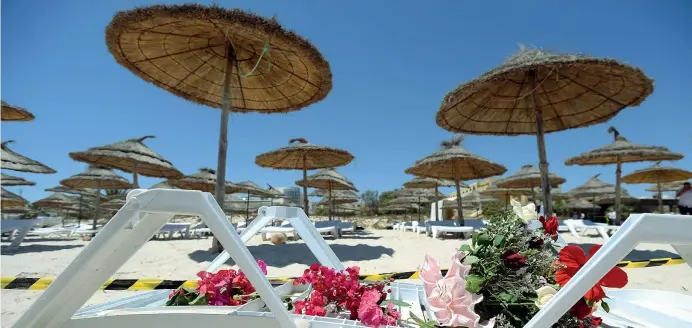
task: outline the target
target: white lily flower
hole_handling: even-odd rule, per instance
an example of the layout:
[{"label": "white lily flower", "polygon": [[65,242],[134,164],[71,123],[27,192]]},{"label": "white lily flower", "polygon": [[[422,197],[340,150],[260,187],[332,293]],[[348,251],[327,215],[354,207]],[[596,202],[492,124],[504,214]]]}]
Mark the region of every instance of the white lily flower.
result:
[{"label": "white lily flower", "polygon": [[517,201],[512,199],[510,202],[515,213],[515,214],[525,222],[528,223],[534,220],[538,219],[538,214],[535,209],[535,203],[530,203],[527,205],[522,207],[521,203]]}]

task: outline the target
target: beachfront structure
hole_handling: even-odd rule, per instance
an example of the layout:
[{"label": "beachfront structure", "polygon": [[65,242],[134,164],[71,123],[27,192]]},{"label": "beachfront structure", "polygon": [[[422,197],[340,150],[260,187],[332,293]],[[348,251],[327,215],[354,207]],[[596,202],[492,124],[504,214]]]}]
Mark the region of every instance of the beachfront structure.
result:
[{"label": "beachfront structure", "polygon": [[292,186],[290,187],[281,187],[275,188],[278,190],[284,193],[288,199],[292,202],[297,204],[302,202],[301,201],[302,195],[301,191],[299,187]]}]

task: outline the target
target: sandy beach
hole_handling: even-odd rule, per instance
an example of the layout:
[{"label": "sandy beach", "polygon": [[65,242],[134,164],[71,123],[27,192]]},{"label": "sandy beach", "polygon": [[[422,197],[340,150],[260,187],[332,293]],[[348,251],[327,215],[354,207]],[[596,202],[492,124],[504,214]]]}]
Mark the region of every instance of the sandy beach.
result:
[{"label": "sandy beach", "polygon": [[[386,230],[364,231],[356,236],[327,241],[340,259],[348,266],[359,266],[362,273],[374,273],[408,271],[415,270],[421,263],[426,252],[438,258],[444,267],[446,260],[451,258],[463,241],[455,239],[434,239],[409,232]],[[210,238],[184,240],[151,240],[118,271],[115,278],[129,278],[194,279],[197,272],[204,269],[214,257],[208,251],[211,244]],[[28,238],[18,249],[10,250],[6,242],[2,242],[1,276],[36,277],[57,277],[88,243],[81,240],[71,240]],[[254,257],[268,262],[268,276],[298,276],[307,266],[317,261],[302,242],[291,241],[284,245],[273,245],[256,237],[249,244],[249,248]],[[666,290],[692,295],[692,268],[683,264],[658,267],[625,269],[629,276],[629,283],[626,288],[636,288]],[[11,290],[2,290],[2,327],[10,327],[43,291]],[[644,244],[628,255],[627,260],[641,260],[653,258],[678,257],[672,248],[666,245]],[[131,295],[137,291],[99,291],[86,304],[94,304]],[[577,242],[566,235],[567,241],[587,248],[594,244],[601,244],[603,239],[595,237],[586,237]],[[229,262],[226,267],[232,267],[233,263]]]}]

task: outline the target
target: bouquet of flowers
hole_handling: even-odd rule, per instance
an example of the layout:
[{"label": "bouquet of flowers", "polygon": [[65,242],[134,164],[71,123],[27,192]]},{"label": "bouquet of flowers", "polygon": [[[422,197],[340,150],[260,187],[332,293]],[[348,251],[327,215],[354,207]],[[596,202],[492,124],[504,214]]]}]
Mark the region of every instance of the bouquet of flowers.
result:
[{"label": "bouquet of flowers", "polygon": [[395,326],[401,317],[400,313],[395,310],[394,305],[407,305],[405,304],[394,304],[391,300],[384,304],[390,290],[388,289],[389,281],[364,284],[359,283],[359,267],[350,267],[343,271],[338,271],[318,264],[314,264],[305,270],[303,275],[294,281],[294,285],[303,284],[310,284],[309,297],[303,300],[298,300],[293,303],[295,313],[317,316],[335,316],[342,312],[348,311],[350,320],[358,320],[366,326],[375,328],[386,325]]},{"label": "bouquet of flowers", "polygon": [[[557,238],[558,218],[538,218],[533,204],[523,207],[517,202],[512,202],[513,211],[506,211],[491,217],[486,228],[473,234],[471,244],[462,245],[459,253],[452,258],[452,265],[444,277],[436,259],[427,256],[420,272],[428,303],[436,318],[436,322],[425,322],[417,320],[421,327],[435,327],[439,326],[485,328],[496,327],[500,328],[523,327],[577,272],[601,246],[595,246],[589,250],[590,257],[578,246],[565,246],[555,255],[554,242]],[[599,306],[608,312],[608,305],[604,300],[606,296],[602,287],[621,288],[627,284],[627,275],[622,269],[615,267],[586,293],[554,326],[561,328],[580,328],[597,327],[602,319],[591,315]],[[532,223],[537,225],[536,218],[540,224],[540,228],[531,228]]]},{"label": "bouquet of flowers", "polygon": [[[202,271],[197,274],[199,278],[197,287],[194,289],[179,288],[170,294],[166,306],[210,305],[221,306],[237,306],[245,304],[250,301],[259,298],[254,288],[242,271],[230,269],[228,270],[220,270],[216,273]],[[265,275],[267,274],[267,264],[263,261],[258,259],[257,264]]]}]

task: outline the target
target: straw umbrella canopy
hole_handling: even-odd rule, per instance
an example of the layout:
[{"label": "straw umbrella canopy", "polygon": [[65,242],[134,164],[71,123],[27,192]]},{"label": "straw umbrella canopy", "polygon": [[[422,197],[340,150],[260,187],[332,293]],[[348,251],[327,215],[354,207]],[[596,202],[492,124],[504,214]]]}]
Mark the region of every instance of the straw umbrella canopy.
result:
[{"label": "straw umbrella canopy", "polygon": [[460,86],[446,95],[436,116],[436,123],[446,130],[473,134],[508,135],[536,135],[538,143],[539,163],[546,207],[544,213],[552,213],[552,205],[550,197],[549,168],[543,134],[588,126],[608,121],[626,107],[639,105],[653,90],[653,82],[639,69],[612,59],[599,58],[578,54],[559,54],[536,49],[527,49],[522,47],[519,52],[506,60],[503,64]]},{"label": "straw umbrella canopy", "polygon": [[[303,180],[296,181],[296,184],[300,186],[321,189],[328,189],[328,197],[331,199],[332,190],[348,190],[359,191],[349,180],[332,168],[327,168],[319,171]],[[331,220],[332,215],[332,207],[330,204],[329,209],[329,220]]]},{"label": "straw umbrella canopy", "polygon": [[[221,207],[225,200],[226,163],[228,119],[231,111],[238,112],[282,113],[301,109],[324,99],[332,88],[332,77],[329,65],[318,50],[306,39],[282,27],[274,18],[269,19],[237,9],[229,10],[214,6],[189,4],[185,5],[156,5],[117,13],[106,30],[106,44],[117,62],[141,78],[178,96],[203,105],[222,109],[220,126],[215,197]],[[215,240],[212,250],[220,252],[220,244]]]},{"label": "straw umbrella canopy", "polygon": [[15,206],[11,207],[2,207],[2,214],[19,214],[26,213],[30,211],[30,209],[25,206]]},{"label": "straw umbrella canopy", "polygon": [[325,191],[323,191],[323,192],[320,196],[326,199],[358,199],[359,195],[355,192],[351,190],[333,190],[330,197],[328,190]]},{"label": "straw umbrella canopy", "polygon": [[599,179],[600,174],[597,174],[589,179],[587,182],[569,191],[568,194],[572,196],[578,198],[592,198],[593,204],[592,213],[595,218],[596,206],[596,198],[600,196],[610,195],[615,194],[616,189],[615,185],[606,183]]},{"label": "straw umbrella canopy", "polygon": [[491,186],[479,192],[479,194],[485,196],[498,197],[504,200],[506,206],[505,207],[506,209],[509,205],[510,201],[510,197],[513,196],[532,195],[533,193],[531,189],[527,188],[499,188],[495,185],[491,185]]},{"label": "straw umbrella canopy", "polygon": [[[438,190],[430,188],[404,188],[396,191],[396,195],[400,197],[413,197],[418,199],[416,205],[420,206],[422,202],[436,202],[437,200],[445,198],[445,195],[439,192]],[[418,215],[418,221],[420,221],[420,216],[421,214],[419,210]]]},{"label": "straw umbrella canopy", "polygon": [[1,101],[1,110],[0,117],[2,121],[31,121],[35,118],[33,114],[27,110],[23,108],[16,106],[11,105],[5,102],[6,101]]},{"label": "straw umbrella canopy", "polygon": [[94,147],[82,152],[73,152],[68,154],[72,159],[90,164],[103,166],[116,169],[133,174],[133,184],[134,188],[138,188],[138,175],[163,178],[179,178],[184,175],[178,170],[168,161],[146,146],[143,141],[149,138],[155,138],[155,136],[148,135],[140,138],[130,139],[120,142],[98,147]]},{"label": "straw umbrella canopy", "polygon": [[[666,183],[661,183],[660,190],[664,192],[667,191],[671,191],[676,192],[681,190],[682,189],[685,182],[691,182],[689,181],[678,181],[674,182]],[[644,190],[650,192],[658,192],[658,185],[654,185]]]},{"label": "straw umbrella canopy", "polygon": [[37,183],[30,181],[29,181],[21,177],[20,177],[9,175],[2,173],[0,179],[0,185],[5,186],[33,186]]},{"label": "straw umbrella canopy", "polygon": [[78,204],[78,209],[77,207],[78,215],[78,226],[81,225],[82,212],[84,197],[87,197],[87,200],[95,198],[97,195],[105,199],[105,197],[99,194],[96,189],[91,189],[87,188],[77,189],[68,188],[63,186],[58,186],[50,188],[44,189],[45,191],[52,192],[56,192],[70,194],[79,195]]},{"label": "straw umbrella canopy", "polygon": [[[540,170],[532,165],[523,165],[519,171],[505,178],[496,181],[495,185],[500,188],[533,188],[541,186],[541,174]],[[551,187],[557,187],[565,182],[567,180],[552,173],[549,173],[548,177]]]},{"label": "straw umbrella canopy", "polygon": [[[100,194],[101,189],[130,189],[132,186],[127,179],[116,174],[111,169],[94,165],[89,165],[88,169],[84,172],[72,176],[61,181],[60,184],[69,188],[77,189],[86,188],[92,188],[97,190],[97,194]],[[95,230],[98,218],[99,218],[100,204],[101,197],[96,197],[95,211],[93,220],[92,229]]]},{"label": "straw umbrella canopy", "polygon": [[662,190],[661,187],[662,183],[666,183],[686,180],[692,178],[692,172],[677,168],[660,166],[660,162],[644,169],[635,171],[623,177],[622,181],[629,184],[646,183],[655,183],[657,188],[658,202],[659,210],[662,214],[663,210]]},{"label": "straw umbrella canopy", "polygon": [[[303,180],[307,179],[307,171],[316,169],[333,168],[345,165],[349,163],[353,160],[354,156],[347,151],[335,148],[310,144],[306,139],[302,138],[289,139],[289,146],[255,156],[255,163],[262,167],[278,169],[302,170],[303,174]],[[303,195],[304,209],[308,215],[308,202],[307,187],[303,186]]]},{"label": "straw umbrella canopy", "polygon": [[400,205],[405,207],[406,208],[411,209],[415,209],[419,211],[420,211],[419,199],[417,197],[409,196],[399,196],[401,197],[397,197],[392,200],[392,204]]},{"label": "straw umbrella canopy", "polygon": [[[439,187],[442,186],[447,187],[454,186],[454,182],[447,180],[443,180],[432,178],[421,177],[417,177],[405,183],[404,182],[404,187],[409,188],[435,188],[435,193],[439,193]],[[439,210],[438,206],[435,206],[435,212],[436,220],[440,218],[439,214]],[[464,188],[466,187],[464,184]]]},{"label": "straw umbrella canopy", "polygon": [[[171,185],[178,188],[189,190],[197,190],[211,193],[215,191],[217,180],[217,175],[215,170],[208,168],[201,168],[199,172],[194,174],[188,175],[182,178],[173,180],[168,180],[167,184]],[[225,194],[231,194],[239,191],[241,188],[231,182],[225,181]]]},{"label": "straw umbrella canopy", "polygon": [[250,195],[263,196],[269,197],[273,195],[272,194],[255,183],[251,181],[245,181],[234,184],[240,189],[236,192],[243,193],[247,193],[246,204],[246,222],[249,218],[250,200]]},{"label": "straw umbrella canopy", "polygon": [[668,148],[657,146],[648,146],[635,144],[631,143],[626,139],[620,135],[618,131],[614,127],[610,127],[607,132],[615,134],[613,143],[579,155],[565,161],[565,165],[599,165],[616,164],[615,204],[616,216],[616,220],[620,220],[620,192],[622,169],[621,171],[622,163],[649,161],[680,160],[684,155],[669,151]]},{"label": "straw umbrella canopy", "polygon": [[59,207],[63,206],[67,204],[74,204],[75,200],[69,197],[62,193],[57,192],[53,192],[52,194],[44,198],[34,202],[33,205],[40,207]]},{"label": "straw umbrella canopy", "polygon": [[179,188],[174,186],[165,181],[162,181],[151,186],[149,189],[181,189]]},{"label": "straw umbrella canopy", "polygon": [[[608,194],[610,195],[605,195],[601,196],[596,199],[596,203],[600,205],[615,204],[616,196],[615,194]],[[621,190],[620,200],[624,205],[624,203],[629,204],[636,203],[640,200],[638,198],[631,196],[623,187],[623,190]]]},{"label": "straw umbrella canopy", "polygon": [[125,205],[126,201],[122,199],[111,199],[103,204],[102,207],[106,208],[111,209],[119,210],[121,208]]},{"label": "straw umbrella canopy", "polygon": [[[567,193],[560,192],[555,190],[556,189],[551,189],[551,199],[554,200],[560,200],[569,199],[571,196]],[[540,188],[536,188],[536,191],[533,192],[534,196],[538,199],[542,200],[543,194],[542,190]]]},{"label": "straw umbrella canopy", "polygon": [[0,156],[2,169],[6,169],[16,171],[32,173],[51,174],[56,173],[55,170],[39,162],[19,154],[9,149],[8,144],[15,141],[9,140],[1,143],[1,152]]},{"label": "straw umbrella canopy", "polygon": [[9,191],[2,187],[1,190],[1,196],[0,198],[1,202],[1,206],[3,209],[7,207],[14,207],[23,206],[29,202],[22,197]]},{"label": "straw umbrella canopy", "polygon": [[[405,173],[425,177],[452,180],[455,182],[457,196],[461,194],[460,189],[460,181],[480,179],[503,174],[508,170],[504,166],[495,163],[472,153],[461,147],[462,137],[458,136],[449,141],[445,141],[441,143],[443,150],[434,153],[417,161],[415,165],[407,169]],[[457,197],[459,218],[459,222],[463,227],[463,222],[462,201],[461,197]]]},{"label": "straw umbrella canopy", "polygon": [[588,201],[583,199],[578,199],[573,201],[566,204],[565,206],[566,208],[577,209],[591,209],[595,207],[595,205]]}]

